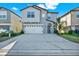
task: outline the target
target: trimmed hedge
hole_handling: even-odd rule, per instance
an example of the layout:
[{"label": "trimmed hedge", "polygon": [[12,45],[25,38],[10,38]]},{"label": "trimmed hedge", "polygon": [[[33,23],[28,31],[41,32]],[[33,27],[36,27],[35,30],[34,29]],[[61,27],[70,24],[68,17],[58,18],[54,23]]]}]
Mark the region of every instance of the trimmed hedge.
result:
[{"label": "trimmed hedge", "polygon": [[0,37],[8,36],[8,33],[2,32],[1,34],[0,32]]},{"label": "trimmed hedge", "polygon": [[14,33],[13,31],[9,32],[11,33],[11,36],[17,36],[25,33],[23,32],[25,31],[21,31],[20,33]]},{"label": "trimmed hedge", "polygon": [[24,31],[22,31],[19,33],[14,33],[13,31],[9,31],[11,32],[7,33],[5,32],[0,33],[0,37],[8,37],[9,35],[9,33],[11,34],[12,37],[15,36],[19,35],[24,34]]}]

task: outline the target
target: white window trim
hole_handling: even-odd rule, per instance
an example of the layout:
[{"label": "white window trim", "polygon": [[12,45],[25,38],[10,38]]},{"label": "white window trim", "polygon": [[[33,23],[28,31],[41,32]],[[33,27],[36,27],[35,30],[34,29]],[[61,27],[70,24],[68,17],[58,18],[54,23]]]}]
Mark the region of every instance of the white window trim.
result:
[{"label": "white window trim", "polygon": [[[28,18],[35,18],[35,11],[27,11],[27,16],[28,16],[28,12],[30,12],[29,16],[30,15],[31,16],[27,17]],[[32,17],[32,13],[34,13],[34,17]]]}]

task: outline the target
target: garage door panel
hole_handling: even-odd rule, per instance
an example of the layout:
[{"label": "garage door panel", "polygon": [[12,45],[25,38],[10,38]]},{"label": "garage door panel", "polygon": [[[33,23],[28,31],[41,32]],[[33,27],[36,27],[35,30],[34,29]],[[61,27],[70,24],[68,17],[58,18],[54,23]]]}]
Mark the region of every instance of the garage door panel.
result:
[{"label": "garage door panel", "polygon": [[33,24],[32,26],[26,26],[24,29],[25,33],[43,33],[43,27],[41,26],[39,27],[34,25],[34,26],[33,28]]}]

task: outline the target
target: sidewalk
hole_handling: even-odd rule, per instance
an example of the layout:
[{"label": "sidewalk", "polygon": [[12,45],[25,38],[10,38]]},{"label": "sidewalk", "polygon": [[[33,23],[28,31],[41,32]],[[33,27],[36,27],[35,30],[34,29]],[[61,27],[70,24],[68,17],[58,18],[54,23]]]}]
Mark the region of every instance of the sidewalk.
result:
[{"label": "sidewalk", "polygon": [[13,39],[16,37],[12,37],[14,38],[11,38],[5,41],[1,42],[0,43],[0,49],[6,46],[12,42],[13,42],[17,39]]},{"label": "sidewalk", "polygon": [[5,56],[14,45],[16,42],[16,41],[13,42],[4,47],[0,49],[0,56]]}]

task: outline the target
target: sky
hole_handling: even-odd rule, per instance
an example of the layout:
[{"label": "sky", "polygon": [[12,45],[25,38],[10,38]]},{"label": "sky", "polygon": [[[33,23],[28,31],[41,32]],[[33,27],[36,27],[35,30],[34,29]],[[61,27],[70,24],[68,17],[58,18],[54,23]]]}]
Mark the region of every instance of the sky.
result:
[{"label": "sky", "polygon": [[57,4],[49,3],[0,3],[0,7],[4,7],[14,12],[20,16],[21,16],[21,11],[20,10],[24,8],[29,6],[36,5],[38,6],[46,9],[50,12],[58,12],[58,17],[59,17],[63,15],[73,9],[79,7],[79,3],[61,3]]}]

